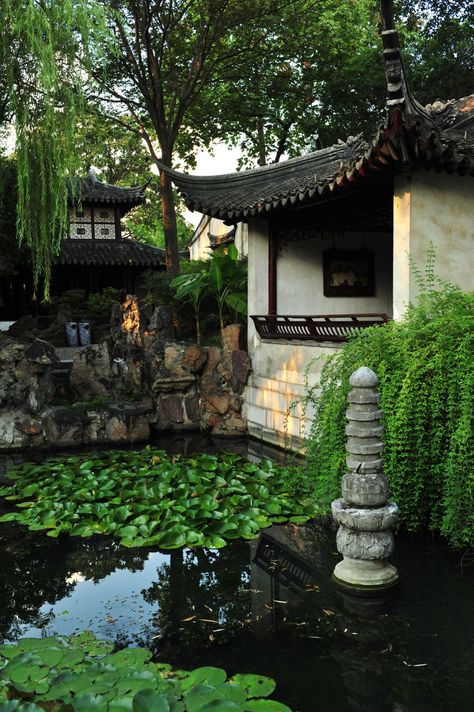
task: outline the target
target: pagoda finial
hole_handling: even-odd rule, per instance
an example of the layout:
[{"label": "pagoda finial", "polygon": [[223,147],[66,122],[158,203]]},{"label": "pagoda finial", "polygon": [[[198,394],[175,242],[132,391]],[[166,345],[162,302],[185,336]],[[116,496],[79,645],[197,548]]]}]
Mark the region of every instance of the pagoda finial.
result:
[{"label": "pagoda finial", "polygon": [[387,81],[387,105],[389,109],[399,108],[409,113],[426,113],[423,108],[413,97],[409,88],[400,46],[399,35],[395,28],[394,17],[393,0],[381,0],[380,4],[383,28],[381,33],[384,48],[383,52]]},{"label": "pagoda finial", "polygon": [[381,11],[383,26],[384,31],[394,30],[394,19],[393,0],[381,0]]}]

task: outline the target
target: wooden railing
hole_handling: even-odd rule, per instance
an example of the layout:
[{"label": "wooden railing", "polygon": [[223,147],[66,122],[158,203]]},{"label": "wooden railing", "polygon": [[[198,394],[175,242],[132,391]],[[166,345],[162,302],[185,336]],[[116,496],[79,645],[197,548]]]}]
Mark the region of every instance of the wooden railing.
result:
[{"label": "wooden railing", "polygon": [[276,315],[257,315],[251,316],[259,336],[263,339],[274,339],[342,342],[346,341],[349,337],[370,326],[386,323],[389,319],[387,314],[373,313],[365,314],[314,315],[304,316]]}]

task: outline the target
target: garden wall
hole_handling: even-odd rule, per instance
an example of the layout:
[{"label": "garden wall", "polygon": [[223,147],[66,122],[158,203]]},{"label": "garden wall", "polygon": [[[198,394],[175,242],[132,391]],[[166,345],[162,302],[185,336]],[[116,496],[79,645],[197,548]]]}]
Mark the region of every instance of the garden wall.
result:
[{"label": "garden wall", "polygon": [[238,348],[238,337],[232,329],[223,330],[223,347],[200,347],[193,343],[176,342],[173,338],[172,312],[164,306],[151,313],[141,309],[136,299],[130,297],[113,312],[110,335],[101,343],[73,350],[70,370],[52,345],[41,339],[32,340],[4,337],[0,343],[0,449],[60,448],[99,444],[121,444],[147,441],[153,431],[203,431],[222,436],[237,436],[246,432],[246,422],[242,416],[243,392],[250,370],[250,361],[246,352]]}]

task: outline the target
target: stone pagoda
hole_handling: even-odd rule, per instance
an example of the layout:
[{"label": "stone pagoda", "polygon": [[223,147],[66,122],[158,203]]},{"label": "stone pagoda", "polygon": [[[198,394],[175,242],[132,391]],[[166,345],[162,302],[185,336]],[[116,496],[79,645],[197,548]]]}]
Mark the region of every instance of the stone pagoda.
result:
[{"label": "stone pagoda", "polygon": [[370,368],[362,367],[353,373],[350,379],[351,390],[348,396],[349,405],[346,415],[348,422],[345,429],[348,436],[346,448],[348,454],[346,460],[349,471],[342,479],[342,498],[335,500],[332,504],[333,517],[340,525],[337,535],[337,548],[344,558],[335,568],[333,578],[339,586],[364,594],[393,587],[398,581],[398,570],[387,561],[394,548],[394,539],[391,530],[397,519],[398,510],[397,505],[388,499],[388,481],[383,473],[382,442],[383,427],[381,423],[382,413],[379,407],[378,378]]}]

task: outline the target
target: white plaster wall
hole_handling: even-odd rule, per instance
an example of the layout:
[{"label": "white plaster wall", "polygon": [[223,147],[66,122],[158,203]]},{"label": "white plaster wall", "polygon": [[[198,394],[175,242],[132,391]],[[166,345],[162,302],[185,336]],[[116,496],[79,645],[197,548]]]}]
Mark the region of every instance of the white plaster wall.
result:
[{"label": "white plaster wall", "polygon": [[305,342],[259,341],[251,354],[253,369],[245,392],[246,412],[249,434],[257,438],[276,445],[292,449],[298,449],[307,433],[308,428],[314,414],[310,407],[304,407],[300,401],[310,387],[318,384],[321,369],[327,357],[341,347],[337,345],[309,344]]},{"label": "white plaster wall", "polygon": [[[245,406],[249,432],[252,436],[282,447],[297,449],[300,445],[313,414],[309,409],[305,414],[301,405],[295,408],[288,417],[287,412],[291,405],[303,396],[306,390],[305,371],[309,366],[308,383],[311,386],[318,382],[321,368],[325,358],[339,348],[339,345],[308,344],[307,342],[261,341],[256,332],[252,322],[249,318],[248,331],[248,345],[253,367],[245,393]],[[268,310],[268,222],[264,220],[254,220],[249,225],[249,314],[266,314]],[[316,357],[321,357],[315,364],[309,365]]]},{"label": "white plaster wall", "polygon": [[[364,313],[385,313],[391,316],[392,310],[392,243],[391,236],[387,234],[372,234],[348,233],[334,242],[312,240],[293,242],[284,248],[277,261],[277,313],[294,315]],[[326,297],[323,293],[323,252],[334,248],[340,250],[355,250],[366,249],[374,254],[375,292],[373,296],[348,297]]]},{"label": "white plaster wall", "polygon": [[436,250],[435,273],[441,278],[455,283],[465,290],[472,290],[474,265],[472,245],[474,234],[474,178],[470,176],[451,175],[424,171],[420,171],[411,175],[395,176],[394,201],[394,253],[393,312],[394,318],[401,318],[409,302],[417,301],[418,289],[412,262],[423,272],[430,243],[434,245]]},{"label": "white plaster wall", "polygon": [[[190,255],[190,260],[202,260],[209,259],[212,254],[212,250],[209,241],[208,233],[218,236],[228,233],[232,228],[227,225],[225,225],[223,221],[217,218],[205,218],[205,221],[201,221],[194,235],[195,239],[191,243],[189,247]],[[245,257],[248,252],[248,225],[243,223],[238,223],[236,227],[235,239],[234,241],[239,253],[239,257]]]}]

